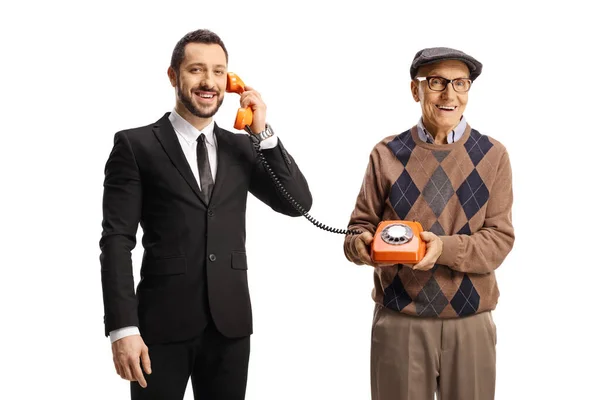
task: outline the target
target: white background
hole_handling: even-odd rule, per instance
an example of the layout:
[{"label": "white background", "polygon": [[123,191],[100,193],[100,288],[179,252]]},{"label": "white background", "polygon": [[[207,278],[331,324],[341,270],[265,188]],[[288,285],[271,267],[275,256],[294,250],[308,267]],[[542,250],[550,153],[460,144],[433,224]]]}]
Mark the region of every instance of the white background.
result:
[{"label": "white background", "polygon": [[[344,228],[352,211],[372,147],[383,137],[404,131],[416,123],[421,113],[409,92],[409,66],[415,53],[423,47],[446,46],[460,49],[483,61],[483,72],[472,89],[465,116],[474,128],[501,141],[509,149],[514,175],[514,223],[517,238],[514,249],[497,272],[501,295],[494,317],[498,328],[497,399],[588,399],[598,395],[597,386],[599,352],[595,319],[598,314],[598,201],[594,190],[598,180],[598,111],[600,87],[597,14],[577,1],[532,3],[431,2],[400,5],[400,1],[336,2],[238,2],[105,2],[24,2],[2,6],[0,19],[1,65],[1,225],[0,331],[1,399],[129,399],[128,384],[114,373],[108,339],[103,336],[99,254],[103,170],[116,131],[152,123],[174,106],[174,95],[166,74],[174,44],[187,32],[200,28],[212,29],[222,37],[230,53],[230,68],[261,93],[268,106],[268,119],[307,177],[314,197],[312,215],[326,224]],[[246,399],[369,399],[369,356],[372,309],[372,269],[347,262],[342,251],[343,236],[320,231],[304,219],[280,216],[252,197],[248,205],[247,240],[250,282],[255,322]],[[231,130],[239,97],[229,94],[215,121]],[[132,253],[137,276],[142,251],[140,243]]]}]

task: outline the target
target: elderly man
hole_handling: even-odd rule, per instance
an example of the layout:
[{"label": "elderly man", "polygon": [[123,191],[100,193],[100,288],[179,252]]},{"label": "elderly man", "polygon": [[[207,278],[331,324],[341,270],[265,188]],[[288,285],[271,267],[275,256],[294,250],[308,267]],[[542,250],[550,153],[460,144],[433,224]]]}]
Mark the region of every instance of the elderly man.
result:
[{"label": "elderly man", "polygon": [[[422,115],[417,124],[405,132],[385,138],[374,146],[349,225],[350,229],[362,230],[362,234],[345,237],[344,253],[351,262],[375,266],[373,298],[376,304],[372,330],[371,363],[372,400],[418,400],[433,399],[436,392],[438,400],[481,400],[494,398],[496,329],[491,314],[497,303],[499,292],[494,272],[513,248],[514,234],[511,218],[512,196],[511,168],[507,151],[500,142],[471,128],[464,116],[470,87],[482,71],[482,64],[463,52],[448,48],[428,48],[417,53],[410,68],[412,97],[421,104]],[[416,220],[426,229],[420,236],[427,244],[426,256],[416,265],[383,265],[374,263],[370,256],[370,247],[377,224],[383,220]]]}]

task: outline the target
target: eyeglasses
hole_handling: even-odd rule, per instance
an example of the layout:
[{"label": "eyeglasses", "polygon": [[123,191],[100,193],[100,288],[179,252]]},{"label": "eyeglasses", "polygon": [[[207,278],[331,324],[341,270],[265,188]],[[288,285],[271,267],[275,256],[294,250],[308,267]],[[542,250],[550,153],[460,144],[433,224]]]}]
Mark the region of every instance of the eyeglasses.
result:
[{"label": "eyeglasses", "polygon": [[419,81],[427,80],[428,86],[432,91],[444,91],[449,83],[451,83],[455,91],[463,93],[468,92],[471,86],[472,80],[464,78],[459,78],[451,80],[442,77],[436,76],[430,76],[428,77],[416,77],[415,79]]}]

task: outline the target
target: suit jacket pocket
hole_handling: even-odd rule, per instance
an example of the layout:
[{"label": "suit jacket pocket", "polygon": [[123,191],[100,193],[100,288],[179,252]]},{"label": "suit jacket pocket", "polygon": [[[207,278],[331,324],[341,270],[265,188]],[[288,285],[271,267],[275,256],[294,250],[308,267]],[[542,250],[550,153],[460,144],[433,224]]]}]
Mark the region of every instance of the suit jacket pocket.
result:
[{"label": "suit jacket pocket", "polygon": [[185,274],[187,269],[186,256],[173,256],[171,257],[151,258],[147,259],[147,262],[144,269],[144,274],[149,275],[172,275]]},{"label": "suit jacket pocket", "polygon": [[243,270],[247,270],[247,260],[246,253],[241,251],[233,251],[231,254],[231,267],[234,269]]}]

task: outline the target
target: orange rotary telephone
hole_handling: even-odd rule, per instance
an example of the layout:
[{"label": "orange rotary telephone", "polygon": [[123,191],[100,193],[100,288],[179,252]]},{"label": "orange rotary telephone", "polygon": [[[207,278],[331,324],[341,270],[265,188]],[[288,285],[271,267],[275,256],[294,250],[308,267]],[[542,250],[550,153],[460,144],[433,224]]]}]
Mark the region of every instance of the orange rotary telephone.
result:
[{"label": "orange rotary telephone", "polygon": [[[244,130],[246,125],[251,126],[253,119],[253,113],[251,108],[239,108],[235,119],[234,128],[240,130]],[[245,84],[236,74],[229,72],[227,75],[227,83],[226,92],[233,93],[237,93],[241,95],[245,90]]]},{"label": "orange rotary telephone", "polygon": [[382,221],[378,224],[371,247],[371,256],[372,260],[378,263],[411,264],[416,264],[424,257],[426,250],[426,243],[421,239],[420,234],[424,230],[419,222],[394,220]]}]

